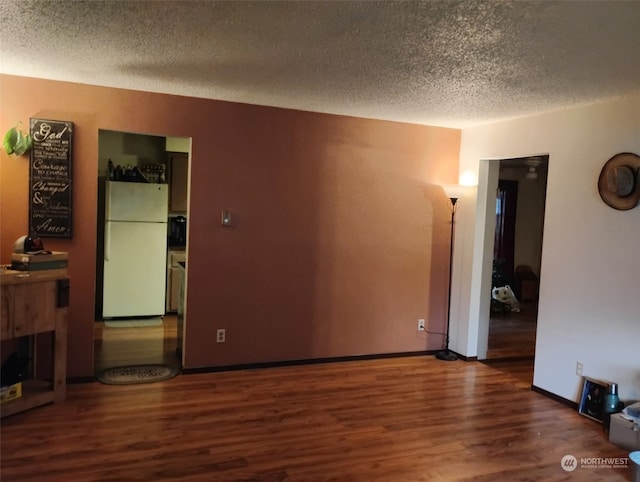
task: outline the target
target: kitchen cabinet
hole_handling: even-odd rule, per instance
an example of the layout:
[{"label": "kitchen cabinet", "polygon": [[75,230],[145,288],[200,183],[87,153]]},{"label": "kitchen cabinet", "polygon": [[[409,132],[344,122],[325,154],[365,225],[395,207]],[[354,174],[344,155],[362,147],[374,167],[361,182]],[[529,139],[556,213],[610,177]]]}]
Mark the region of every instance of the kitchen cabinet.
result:
[{"label": "kitchen cabinet", "polygon": [[186,250],[170,250],[168,253],[167,274],[166,312],[176,312],[178,309],[180,281],[180,268],[178,263],[186,261]]},{"label": "kitchen cabinet", "polygon": [[45,404],[64,400],[66,391],[67,318],[68,313],[69,280],[66,275],[60,275],[58,270],[31,272],[4,270],[1,276],[0,334],[3,341],[16,339],[30,336],[34,343],[33,352],[40,353],[36,346],[38,334],[51,332],[53,340],[49,352],[50,356],[45,367],[51,369],[51,375],[47,374],[43,379],[39,379],[36,374],[22,382],[22,397],[1,404],[1,417],[7,416]]},{"label": "kitchen cabinet", "polygon": [[169,211],[173,213],[186,213],[188,204],[188,154],[182,153],[169,153],[169,185],[170,189],[169,206]]}]

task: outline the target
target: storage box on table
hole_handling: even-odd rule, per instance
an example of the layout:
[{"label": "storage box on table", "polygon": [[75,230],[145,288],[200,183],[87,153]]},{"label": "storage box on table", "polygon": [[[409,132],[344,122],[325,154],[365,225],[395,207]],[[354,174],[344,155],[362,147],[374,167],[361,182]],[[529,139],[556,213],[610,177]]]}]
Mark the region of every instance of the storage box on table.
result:
[{"label": "storage box on table", "polygon": [[11,269],[19,271],[35,271],[55,269],[66,269],[68,266],[68,252],[58,252],[54,251],[50,253],[36,254],[16,253],[12,253],[11,258]]},{"label": "storage box on table", "polygon": [[640,450],[640,426],[627,418],[621,413],[611,414],[609,433],[609,441],[614,444],[620,447],[631,451],[636,450]]}]

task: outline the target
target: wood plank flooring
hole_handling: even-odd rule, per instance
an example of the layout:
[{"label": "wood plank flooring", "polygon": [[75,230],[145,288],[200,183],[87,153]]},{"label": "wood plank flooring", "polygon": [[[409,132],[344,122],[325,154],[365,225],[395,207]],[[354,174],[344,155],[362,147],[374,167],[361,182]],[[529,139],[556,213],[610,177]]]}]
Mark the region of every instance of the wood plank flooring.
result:
[{"label": "wood plank flooring", "polygon": [[504,314],[492,313],[490,317],[487,356],[490,360],[511,358],[534,357],[537,325],[537,302],[522,302],[520,312],[509,312]]},{"label": "wood plank flooring", "polygon": [[2,419],[0,480],[4,481],[154,481],[313,482],[318,481],[361,482],[464,481],[628,481],[629,470],[606,468],[592,469],[579,467],[573,472],[566,472],[559,466],[562,456],[589,457],[625,457],[627,452],[610,444],[600,425],[557,402],[530,390],[532,362],[486,363],[461,361],[445,362],[426,356],[184,375],[163,382],[144,385],[114,386],[98,383],[70,384],[66,401]]},{"label": "wood plank flooring", "polygon": [[166,364],[179,367],[180,361],[176,354],[177,340],[177,319],[175,315],[165,315],[161,326],[133,327],[108,327],[102,322],[95,322],[94,327],[94,365],[96,374],[102,369],[120,366],[142,364]]}]

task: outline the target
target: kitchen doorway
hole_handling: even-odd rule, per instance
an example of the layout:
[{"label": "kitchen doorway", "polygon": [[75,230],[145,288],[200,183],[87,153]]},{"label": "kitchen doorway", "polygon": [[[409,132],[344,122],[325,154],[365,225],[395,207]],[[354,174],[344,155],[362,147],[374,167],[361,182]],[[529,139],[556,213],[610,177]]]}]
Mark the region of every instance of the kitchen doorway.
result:
[{"label": "kitchen doorway", "polygon": [[[176,275],[175,259],[186,263],[186,254],[188,231],[189,181],[191,139],[112,131],[99,130],[98,192],[95,319],[94,330],[94,373],[116,366],[147,364],[166,364],[179,369],[182,365],[182,351],[178,344],[182,339],[177,330],[183,329],[182,313],[178,314],[176,294],[185,291],[178,289],[181,277]],[[127,191],[165,190],[164,197],[145,203],[149,196],[138,196],[124,204],[129,205],[139,201],[156,211],[161,207],[165,209],[161,219],[152,221],[163,226],[154,239],[161,247],[159,254],[149,261],[154,266],[136,267],[134,262],[122,264],[120,278],[125,279],[135,275],[154,277],[147,284],[143,278],[119,294],[127,299],[115,305],[132,306],[131,312],[112,316],[113,308],[105,305],[107,301],[113,306],[114,296],[107,297],[109,284],[120,285],[118,276],[107,279],[107,260],[114,257],[114,244],[107,235],[112,234],[109,215],[113,214],[113,194],[116,186]],[[148,260],[149,242],[138,243],[125,236],[120,250],[127,251],[126,258]],[[159,279],[161,283],[150,295],[147,285]],[[148,309],[149,303],[137,303],[137,299],[148,299],[151,295],[154,300],[152,309]],[[134,311],[140,304],[142,311]]]}]

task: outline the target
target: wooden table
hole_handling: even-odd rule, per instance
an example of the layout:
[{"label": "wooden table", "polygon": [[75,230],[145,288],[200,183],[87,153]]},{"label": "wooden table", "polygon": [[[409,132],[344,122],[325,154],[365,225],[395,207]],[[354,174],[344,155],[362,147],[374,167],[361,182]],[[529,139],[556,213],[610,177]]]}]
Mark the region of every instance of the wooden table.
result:
[{"label": "wooden table", "polygon": [[34,342],[34,353],[39,353],[35,346],[38,334],[51,332],[53,340],[46,366],[51,369],[51,376],[41,380],[35,376],[22,382],[22,397],[0,404],[0,416],[4,417],[45,404],[64,400],[66,388],[67,324],[69,292],[69,279],[65,270],[19,271],[3,269],[0,278],[1,297],[0,302],[0,333],[2,341],[30,337]]}]

